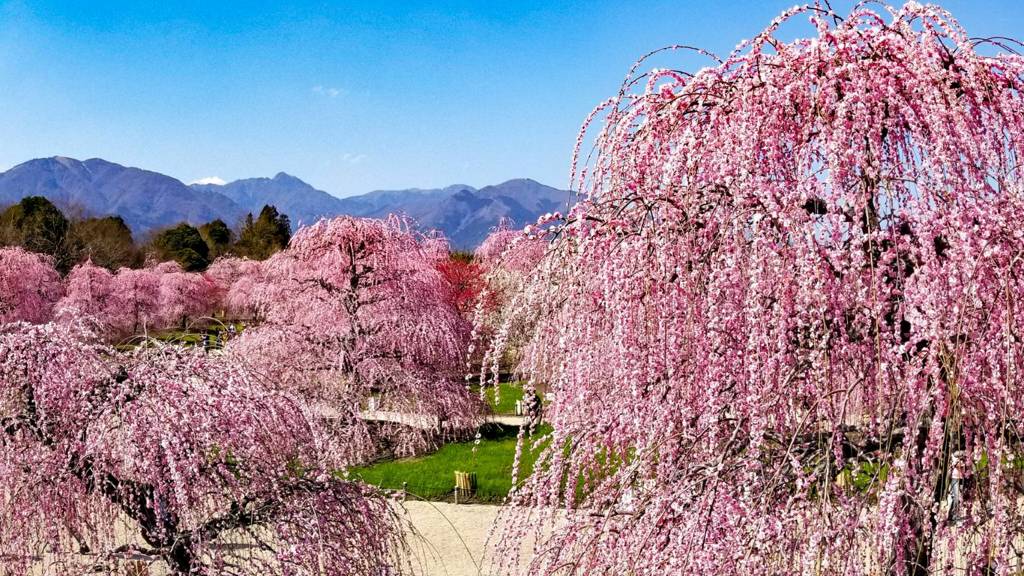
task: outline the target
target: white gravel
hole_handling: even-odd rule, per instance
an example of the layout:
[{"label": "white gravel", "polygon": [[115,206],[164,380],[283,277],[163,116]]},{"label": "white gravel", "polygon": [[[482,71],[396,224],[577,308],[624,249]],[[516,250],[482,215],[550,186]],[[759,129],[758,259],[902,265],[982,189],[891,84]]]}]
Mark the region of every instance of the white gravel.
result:
[{"label": "white gravel", "polygon": [[[407,540],[414,571],[411,576],[490,576],[490,571],[483,564],[488,533],[500,510],[500,506],[478,505],[457,505],[449,503],[408,501],[403,504],[404,512],[400,512],[411,527],[407,532]],[[32,575],[47,576],[58,571],[54,558],[44,554],[32,571]],[[158,562],[139,572],[154,576],[161,576],[167,573],[166,567]],[[126,525],[117,530],[125,541],[137,539],[135,529]],[[0,575],[5,572],[0,562]]]},{"label": "white gravel", "polygon": [[481,571],[488,532],[498,514],[499,506],[477,505],[457,505],[449,503],[408,501],[404,504],[407,517],[414,529],[408,536],[409,545],[412,551],[412,560],[418,574],[429,576],[473,576],[486,573]]}]

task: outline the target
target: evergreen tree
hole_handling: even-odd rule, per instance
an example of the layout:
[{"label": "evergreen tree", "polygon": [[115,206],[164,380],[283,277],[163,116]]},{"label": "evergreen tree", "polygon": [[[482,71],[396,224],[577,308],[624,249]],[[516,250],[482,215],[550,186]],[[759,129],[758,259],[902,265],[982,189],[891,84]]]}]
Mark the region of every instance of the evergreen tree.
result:
[{"label": "evergreen tree", "polygon": [[69,222],[62,212],[49,200],[40,196],[30,196],[23,199],[0,214],[0,245],[11,246],[20,246],[29,251],[53,256],[55,266],[62,274],[68,272],[76,259],[75,251],[69,241]]},{"label": "evergreen tree", "polygon": [[131,230],[120,216],[109,216],[100,218],[87,218],[71,222],[70,230],[71,243],[75,248],[77,255],[76,261],[90,260],[97,265],[115,271],[123,267],[137,267],[142,264],[142,254],[134,242]]},{"label": "evergreen tree", "polygon": [[208,245],[203,239],[198,229],[183,222],[175,227],[163,231],[156,235],[152,242],[152,250],[157,258],[162,261],[173,260],[177,262],[187,271],[196,271],[205,269],[209,263],[210,251]]},{"label": "evergreen tree", "polygon": [[235,250],[239,255],[259,260],[265,259],[287,246],[291,236],[291,228],[288,216],[277,211],[276,207],[266,204],[255,221],[250,212],[247,216],[237,244]]},{"label": "evergreen tree", "polygon": [[199,232],[209,249],[209,256],[211,260],[216,258],[225,253],[229,250],[234,236],[232,231],[222,219],[216,219],[199,227]]}]

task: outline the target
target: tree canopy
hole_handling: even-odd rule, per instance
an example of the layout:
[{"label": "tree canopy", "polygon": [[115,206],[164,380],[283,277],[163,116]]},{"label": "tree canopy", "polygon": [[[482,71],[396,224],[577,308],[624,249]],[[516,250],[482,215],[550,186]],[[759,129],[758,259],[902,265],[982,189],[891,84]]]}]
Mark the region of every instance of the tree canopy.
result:
[{"label": "tree canopy", "polygon": [[0,213],[0,244],[7,246],[20,246],[29,251],[47,255],[53,258],[55,265],[60,272],[67,272],[74,263],[76,256],[69,241],[70,223],[61,211],[49,200],[40,196],[29,196]]},{"label": "tree canopy", "polygon": [[[472,429],[481,406],[464,388],[462,367],[469,339],[469,322],[458,313],[452,288],[436,266],[449,255],[446,242],[418,234],[407,222],[394,217],[385,220],[339,217],[299,229],[288,248],[265,261],[255,296],[263,321],[259,327],[247,329],[228,349],[258,363],[262,372],[317,403],[348,415],[370,396],[377,396],[382,409],[439,418],[441,436]],[[393,438],[397,451],[413,452],[433,439],[398,427]]]},{"label": "tree canopy", "polygon": [[158,233],[152,240],[152,246],[157,259],[161,261],[173,260],[182,266],[186,271],[204,270],[210,262],[210,248],[200,233],[198,229],[185,223],[176,226]]},{"label": "tree canopy", "polygon": [[54,267],[52,257],[29,252],[19,247],[0,248],[0,324],[22,321],[31,322],[45,322],[49,320],[54,306],[63,293],[63,288],[59,274]]},{"label": "tree canopy", "polygon": [[216,219],[199,227],[200,234],[208,246],[210,259],[212,260],[228,252],[234,238],[234,234],[224,221],[220,219]]},{"label": "tree canopy", "polygon": [[[1009,574],[1020,568],[1024,515],[1024,421],[1021,416],[1024,315],[1018,313],[1024,286],[1024,207],[1020,163],[1024,150],[1024,59],[972,38],[942,9],[911,2],[899,10],[862,5],[844,17],[819,4],[791,9],[730,55],[693,74],[672,67],[636,74],[586,121],[604,120],[588,163],[574,169],[574,185],[582,201],[566,215],[550,214],[525,230],[526,237],[551,239],[551,247],[525,283],[502,327],[531,325],[520,370],[533,386],[546,385],[557,397],[546,413],[554,430],[532,475],[513,493],[500,563],[513,573],[523,537],[532,532],[539,540],[528,574]],[[808,39],[777,31],[797,16],[809,18],[814,32]],[[506,341],[499,330],[489,357],[501,356]]]},{"label": "tree canopy", "polygon": [[111,271],[124,267],[138,268],[144,264],[146,250],[157,260],[175,260],[187,271],[200,271],[220,256],[233,255],[261,261],[287,246],[291,233],[289,217],[266,205],[255,220],[250,213],[238,235],[220,218],[196,227],[185,223],[157,232],[145,247],[136,243],[131,230],[120,216],[92,217],[72,211],[73,217],[69,218],[49,200],[40,196],[31,196],[0,212],[0,246],[19,246],[29,251],[50,256],[57,270],[66,275],[74,265],[88,260]]},{"label": "tree canopy", "polygon": [[89,335],[59,325],[0,327],[0,469],[4,481],[4,497],[0,499],[0,552],[6,573],[29,574],[39,572],[39,551],[44,549],[64,573],[119,573],[134,555],[176,574],[317,574],[327,565],[339,573],[372,576],[399,571],[402,540],[397,516],[373,489],[338,478],[331,473],[345,461],[346,445],[324,448],[322,428],[294,398],[282,393],[234,359],[173,346],[147,346],[126,353],[94,344]]},{"label": "tree canopy", "polygon": [[265,205],[257,218],[253,219],[252,213],[248,214],[239,235],[239,239],[235,247],[235,254],[257,260],[264,260],[287,246],[291,235],[291,228],[290,221],[287,215],[279,213],[275,206]]},{"label": "tree canopy", "polygon": [[97,218],[86,218],[79,220],[72,220],[70,228],[71,243],[76,253],[76,261],[88,260],[113,272],[122,267],[139,267],[143,262],[142,253],[135,244],[131,231],[120,216],[109,216]]}]

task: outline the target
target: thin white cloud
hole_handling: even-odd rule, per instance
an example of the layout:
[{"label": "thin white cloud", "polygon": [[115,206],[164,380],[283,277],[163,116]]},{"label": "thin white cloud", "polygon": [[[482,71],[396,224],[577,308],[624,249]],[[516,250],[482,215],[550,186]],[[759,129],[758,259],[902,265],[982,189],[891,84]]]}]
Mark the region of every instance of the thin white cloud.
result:
[{"label": "thin white cloud", "polygon": [[325,96],[331,98],[336,98],[339,96],[344,94],[344,90],[338,88],[330,87],[326,87],[322,85],[317,85],[312,88],[312,92],[315,94]]},{"label": "thin white cloud", "polygon": [[206,185],[210,184],[217,185],[225,185],[226,181],[219,177],[214,176],[202,178],[188,183],[190,185],[195,184],[202,185]]},{"label": "thin white cloud", "polygon": [[359,153],[347,153],[342,154],[341,160],[349,164],[354,165],[360,164],[368,158],[367,154]]}]

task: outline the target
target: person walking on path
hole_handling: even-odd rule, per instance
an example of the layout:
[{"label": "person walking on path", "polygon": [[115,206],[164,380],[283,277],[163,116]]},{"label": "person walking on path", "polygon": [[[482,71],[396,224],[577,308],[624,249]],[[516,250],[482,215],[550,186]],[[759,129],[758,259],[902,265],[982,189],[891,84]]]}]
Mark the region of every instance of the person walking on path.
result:
[{"label": "person walking on path", "polygon": [[528,426],[532,429],[541,423],[542,417],[542,403],[540,395],[535,391],[531,392],[524,408],[524,415]]}]

